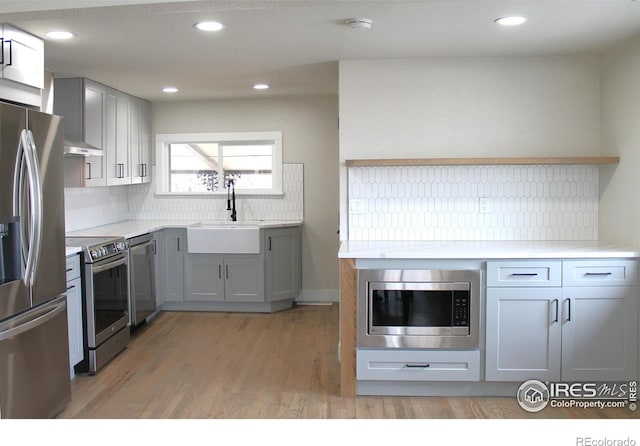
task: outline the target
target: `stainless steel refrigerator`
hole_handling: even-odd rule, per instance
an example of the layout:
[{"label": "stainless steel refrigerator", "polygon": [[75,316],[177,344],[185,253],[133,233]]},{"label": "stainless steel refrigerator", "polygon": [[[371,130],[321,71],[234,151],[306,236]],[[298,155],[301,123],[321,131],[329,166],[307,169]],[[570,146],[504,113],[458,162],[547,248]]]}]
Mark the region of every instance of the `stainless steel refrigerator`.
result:
[{"label": "stainless steel refrigerator", "polygon": [[63,409],[70,399],[70,375],[66,299],[63,167],[63,135],[62,118],[0,102],[0,418],[52,418]]}]

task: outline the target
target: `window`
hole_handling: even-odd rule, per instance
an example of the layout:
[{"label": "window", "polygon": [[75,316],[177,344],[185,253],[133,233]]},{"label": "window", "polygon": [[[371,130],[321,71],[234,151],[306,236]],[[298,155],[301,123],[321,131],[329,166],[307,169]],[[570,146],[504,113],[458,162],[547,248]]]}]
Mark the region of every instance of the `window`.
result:
[{"label": "window", "polygon": [[229,179],[234,181],[236,194],[282,194],[282,132],[257,132],[252,133],[163,134],[157,135],[157,154],[156,158],[157,184],[156,192],[160,194],[225,194]]}]

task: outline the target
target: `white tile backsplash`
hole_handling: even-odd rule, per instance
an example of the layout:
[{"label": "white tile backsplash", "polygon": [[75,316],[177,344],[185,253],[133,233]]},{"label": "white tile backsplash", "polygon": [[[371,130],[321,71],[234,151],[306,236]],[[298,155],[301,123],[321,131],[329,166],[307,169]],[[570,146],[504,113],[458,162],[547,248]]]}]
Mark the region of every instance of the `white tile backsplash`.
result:
[{"label": "white tile backsplash", "polygon": [[[205,196],[190,197],[186,196],[155,196],[155,184],[108,187],[80,188],[65,188],[65,203],[66,231],[73,231],[129,219],[151,220],[174,219],[217,220],[229,220],[229,213],[226,209],[226,196],[209,197]],[[236,199],[238,220],[304,220],[304,165],[299,163],[283,165],[283,196],[251,196],[237,195]]]},{"label": "white tile backsplash", "polygon": [[128,188],[123,186],[110,187],[74,188],[65,188],[65,223],[67,232],[129,219]]},{"label": "white tile backsplash", "polygon": [[597,166],[536,166],[455,166],[353,167],[348,170],[349,222],[349,240],[598,240],[599,171]]}]

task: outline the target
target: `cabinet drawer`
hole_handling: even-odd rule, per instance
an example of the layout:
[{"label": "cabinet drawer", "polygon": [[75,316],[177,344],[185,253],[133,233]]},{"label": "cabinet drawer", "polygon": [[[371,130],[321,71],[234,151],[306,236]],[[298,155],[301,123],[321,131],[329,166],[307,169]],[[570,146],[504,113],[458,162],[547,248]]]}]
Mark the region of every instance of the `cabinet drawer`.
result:
[{"label": "cabinet drawer", "polygon": [[563,262],[563,286],[635,286],[637,283],[637,261],[631,260],[586,260],[584,261],[567,261]]},{"label": "cabinet drawer", "polygon": [[70,256],[66,258],[66,281],[68,282],[72,280],[80,277],[80,268],[79,255],[75,254]]},{"label": "cabinet drawer", "polygon": [[536,261],[510,262],[487,262],[487,287],[542,287],[561,286],[562,274],[561,261]]},{"label": "cabinet drawer", "polygon": [[356,379],[362,380],[409,381],[479,381],[480,373],[480,351],[472,351],[395,350],[376,350],[358,349],[356,353]]}]

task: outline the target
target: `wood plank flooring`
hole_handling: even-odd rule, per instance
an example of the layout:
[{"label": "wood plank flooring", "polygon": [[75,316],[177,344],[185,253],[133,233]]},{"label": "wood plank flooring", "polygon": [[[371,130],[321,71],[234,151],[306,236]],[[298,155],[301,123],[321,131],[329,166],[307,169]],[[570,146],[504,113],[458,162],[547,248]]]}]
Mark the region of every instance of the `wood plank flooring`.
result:
[{"label": "wood plank flooring", "polygon": [[354,418],[377,419],[463,419],[608,418],[639,418],[640,411],[632,412],[627,409],[561,409],[548,407],[536,414],[527,413],[519,407],[515,398],[479,397],[368,397],[347,398],[339,396],[340,369],[337,352],[339,305],[325,306],[299,306],[294,309],[272,314],[172,312],[163,312],[135,334],[127,349],[94,376],[77,376],[72,383],[72,401],[58,418],[107,419],[134,419],[143,418],[166,419],[349,419]]}]

